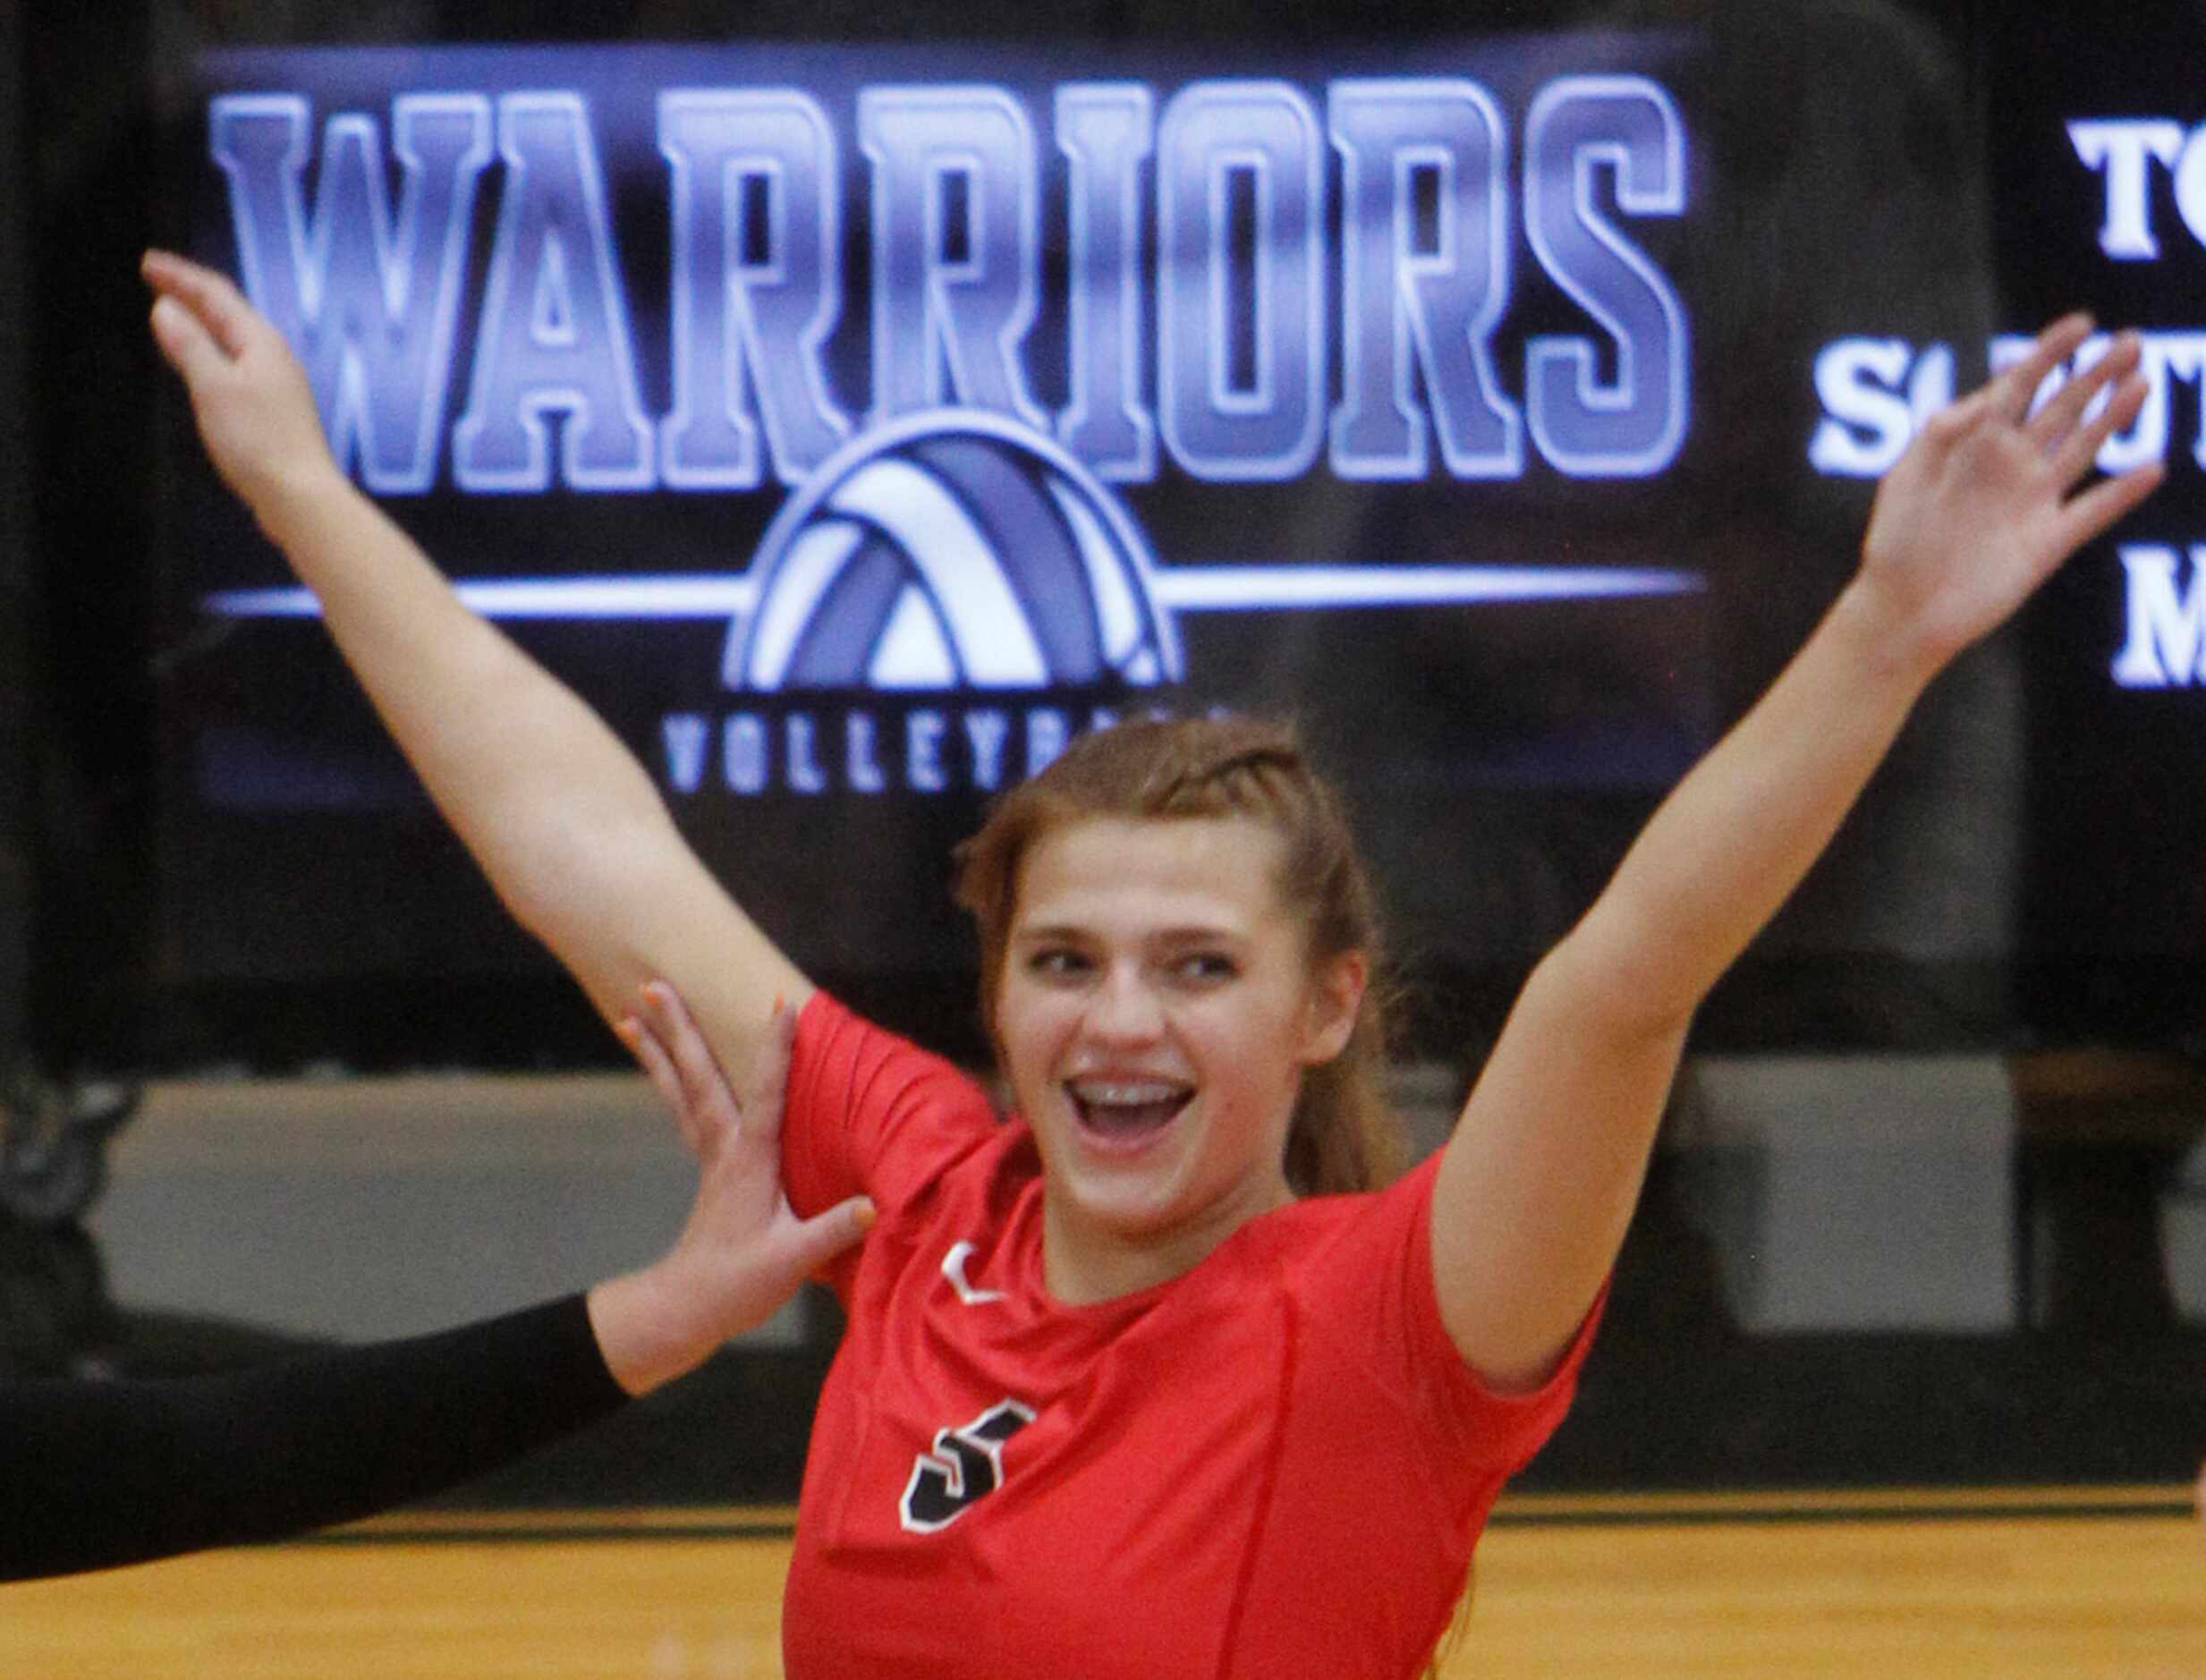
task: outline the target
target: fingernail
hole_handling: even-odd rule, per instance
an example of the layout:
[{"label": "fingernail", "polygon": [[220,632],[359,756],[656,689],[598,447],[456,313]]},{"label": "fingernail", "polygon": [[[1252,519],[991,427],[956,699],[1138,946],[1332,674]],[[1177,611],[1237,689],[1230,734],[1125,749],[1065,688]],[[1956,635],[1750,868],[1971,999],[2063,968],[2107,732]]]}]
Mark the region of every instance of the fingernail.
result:
[{"label": "fingernail", "polygon": [[861,1201],[854,1210],[854,1216],[860,1231],[870,1230],[878,1219],[878,1211],[874,1204],[868,1199]]}]

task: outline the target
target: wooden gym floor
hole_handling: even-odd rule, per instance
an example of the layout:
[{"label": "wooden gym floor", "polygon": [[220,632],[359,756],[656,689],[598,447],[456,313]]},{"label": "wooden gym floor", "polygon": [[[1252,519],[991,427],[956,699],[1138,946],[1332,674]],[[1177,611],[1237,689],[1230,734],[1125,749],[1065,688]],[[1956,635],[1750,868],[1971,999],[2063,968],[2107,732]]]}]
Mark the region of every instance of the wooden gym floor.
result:
[{"label": "wooden gym floor", "polygon": [[[1522,1496],[1506,1500],[1480,1552],[1476,1608],[1447,1676],[2199,1676],[2206,1674],[2206,1548],[2183,1489],[2149,1487],[1817,1495]],[[0,1674],[45,1676],[365,1676],[371,1680],[445,1680],[445,1676],[634,1676],[638,1680],[763,1680],[777,1675],[778,1590],[788,1556],[787,1508],[744,1510],[401,1515],[310,1541],[217,1554],[71,1580],[0,1589]]]}]

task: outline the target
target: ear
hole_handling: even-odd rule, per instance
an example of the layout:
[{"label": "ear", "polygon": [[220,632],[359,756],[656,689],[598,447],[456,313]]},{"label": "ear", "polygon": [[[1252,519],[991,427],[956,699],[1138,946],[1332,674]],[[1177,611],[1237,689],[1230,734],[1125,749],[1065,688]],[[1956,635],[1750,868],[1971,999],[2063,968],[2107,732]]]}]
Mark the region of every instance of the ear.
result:
[{"label": "ear", "polygon": [[1370,962],[1364,953],[1352,950],[1328,960],[1313,973],[1306,1004],[1305,1035],[1302,1059],[1305,1065],[1319,1065],[1333,1059],[1346,1047],[1354,1028],[1370,978]]}]

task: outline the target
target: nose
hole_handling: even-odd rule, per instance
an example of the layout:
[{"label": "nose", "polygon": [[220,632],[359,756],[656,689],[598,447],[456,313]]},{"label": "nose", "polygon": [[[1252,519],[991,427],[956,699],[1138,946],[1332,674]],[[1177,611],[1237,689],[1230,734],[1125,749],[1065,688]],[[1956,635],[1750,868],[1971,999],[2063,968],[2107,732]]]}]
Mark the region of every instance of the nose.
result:
[{"label": "nose", "polygon": [[1150,1042],[1162,1034],[1164,1014],[1154,990],[1135,964],[1114,963],[1107,969],[1090,997],[1085,1023],[1090,1035],[1098,1041],[1116,1045]]}]

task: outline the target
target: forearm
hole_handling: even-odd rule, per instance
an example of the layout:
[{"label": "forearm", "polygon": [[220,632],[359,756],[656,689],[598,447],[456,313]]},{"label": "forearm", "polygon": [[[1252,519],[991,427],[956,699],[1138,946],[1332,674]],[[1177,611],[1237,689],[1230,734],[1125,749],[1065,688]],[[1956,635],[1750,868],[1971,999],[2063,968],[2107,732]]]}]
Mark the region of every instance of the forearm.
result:
[{"label": "forearm", "polygon": [[0,1580],[102,1568],[208,1547],[281,1538],[420,1498],[493,1470],[616,1409],[625,1396],[605,1366],[580,1299],[569,1299],[435,1336],[349,1348],[221,1376],[164,1381],[46,1382],[0,1387]]},{"label": "forearm", "polygon": [[1846,590],[1767,693],[1664,801],[1571,939],[1596,954],[1625,1012],[1665,1030],[1682,1022],[1791,894],[1826,846],[1892,743],[1939,662],[1900,635],[1871,591],[1858,582]]},{"label": "forearm", "polygon": [[333,469],[260,497],[256,511],[302,581],[314,592],[338,649],[430,795],[513,912],[595,991],[624,997],[636,977],[602,975],[598,946],[631,921],[625,908],[645,882],[638,854],[675,855],[682,844],[643,768],[587,705],[498,631],[470,610],[409,536]]},{"label": "forearm", "polygon": [[1524,988],[1449,1145],[1434,1199],[1433,1252],[1444,1316],[1461,1352],[1492,1381],[1527,1387],[1544,1379],[1610,1268],[1639,1193],[1648,1153],[1693,1014],[1708,990],[1806,873],[1890,745],[1935,662],[1900,656],[1872,602],[1849,590],[1762,699],[1664,802],[1585,919],[1541,963]]}]

